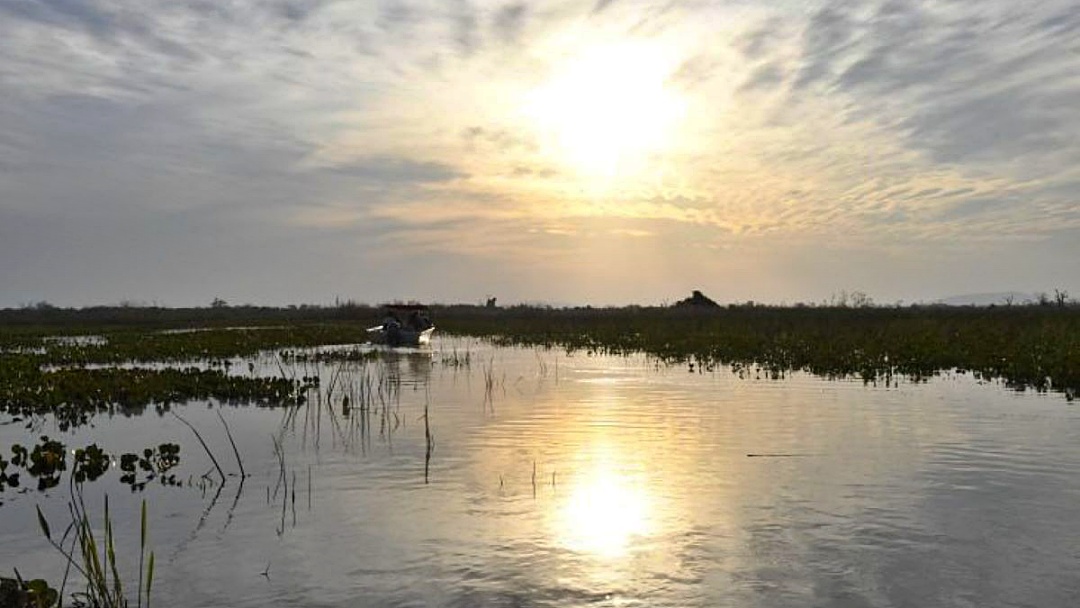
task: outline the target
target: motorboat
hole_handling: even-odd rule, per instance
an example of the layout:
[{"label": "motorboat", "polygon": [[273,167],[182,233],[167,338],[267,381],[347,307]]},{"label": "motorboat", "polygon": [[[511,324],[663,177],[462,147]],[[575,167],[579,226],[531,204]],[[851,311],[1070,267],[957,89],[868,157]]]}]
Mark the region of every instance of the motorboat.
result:
[{"label": "motorboat", "polygon": [[435,329],[434,325],[430,320],[427,307],[419,304],[396,304],[385,306],[386,314],[382,324],[367,329],[368,338],[371,343],[394,347],[403,346],[417,346],[429,344]]}]

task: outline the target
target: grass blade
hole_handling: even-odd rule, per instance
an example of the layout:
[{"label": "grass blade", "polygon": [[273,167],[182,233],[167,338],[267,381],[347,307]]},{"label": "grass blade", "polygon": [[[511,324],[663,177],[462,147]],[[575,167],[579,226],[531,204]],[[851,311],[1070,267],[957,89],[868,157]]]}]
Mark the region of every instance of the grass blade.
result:
[{"label": "grass blade", "polygon": [[47,521],[44,516],[39,506],[36,508],[39,525],[47,539],[47,540],[51,541],[51,533]]},{"label": "grass blade", "polygon": [[153,552],[151,552],[149,558],[149,562],[147,570],[147,579],[146,596],[147,608],[151,607],[150,606],[151,589],[153,578],[155,558]]},{"label": "grass blade", "polygon": [[144,499],[141,506],[140,544],[139,569],[139,580],[137,594],[137,606],[141,608],[143,580],[143,561],[144,557],[147,532],[147,509],[146,500]]}]

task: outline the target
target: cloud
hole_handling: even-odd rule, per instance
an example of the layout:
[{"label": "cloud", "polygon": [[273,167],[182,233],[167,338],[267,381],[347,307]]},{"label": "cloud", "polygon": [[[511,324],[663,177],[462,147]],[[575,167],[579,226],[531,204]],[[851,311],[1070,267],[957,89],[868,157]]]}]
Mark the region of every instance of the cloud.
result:
[{"label": "cloud", "polygon": [[618,0],[597,0],[592,9],[592,14],[597,14],[601,13],[617,1]]},{"label": "cloud", "polygon": [[744,91],[758,89],[770,89],[779,85],[784,82],[786,75],[781,65],[777,63],[766,63],[755,69],[741,86],[739,90]]},{"label": "cloud", "polygon": [[344,164],[327,167],[326,170],[337,174],[360,179],[366,182],[382,184],[419,184],[443,182],[464,178],[466,174],[451,166],[442,163],[418,161],[406,158],[384,157],[367,157]]},{"label": "cloud", "polygon": [[406,28],[421,20],[421,15],[417,13],[411,5],[407,2],[399,0],[384,0],[380,5],[380,13],[379,22],[380,26],[387,30],[395,33],[399,33]]},{"label": "cloud", "polygon": [[1072,100],[1080,97],[1080,85],[1071,77],[1079,63],[1074,55],[1060,52],[1070,43],[1071,22],[1062,14],[1046,9],[1014,13],[1004,5],[986,2],[978,13],[957,13],[936,2],[914,1],[865,5],[864,10],[841,13],[832,8],[821,9],[807,22],[796,86],[849,97],[856,103],[851,116],[858,119],[874,118],[894,124],[910,147],[927,151],[939,162],[1004,161],[1022,156],[1030,167],[1052,158],[1061,168],[1080,160],[1078,148],[1070,143],[1080,136],[1080,116],[1071,110]]},{"label": "cloud", "polygon": [[[1059,268],[1045,256],[1080,231],[1080,79],[1080,20],[1072,0],[1053,0],[1023,7],[1001,0],[969,4],[937,0],[844,0],[795,9],[788,5],[656,0],[549,2],[395,0],[378,3],[255,1],[45,0],[0,3],[0,213],[5,214],[3,284],[34,291],[69,267],[56,259],[85,257],[126,269],[114,283],[126,290],[155,275],[154,267],[121,260],[124,253],[153,259],[158,234],[170,255],[205,269],[211,257],[184,253],[184,229],[197,247],[258,264],[253,253],[301,243],[371,270],[360,258],[391,249],[449,271],[443,254],[495,263],[509,257],[552,269],[596,245],[616,253],[628,242],[675,247],[687,242],[703,256],[740,255],[766,242],[790,253],[790,262],[819,244],[879,251],[865,264],[889,264],[885,251],[1021,251],[994,243],[1028,243],[1030,267]],[[639,162],[620,165],[612,176],[598,176],[568,158],[562,137],[529,117],[529,94],[594,49],[621,44],[666,52],[665,86],[684,103],[685,114]],[[314,252],[302,265],[274,257],[286,274],[299,277],[317,259]],[[139,248],[109,248],[98,240],[120,241],[128,233]],[[718,260],[702,262],[719,272],[740,272]],[[10,262],[36,256],[46,261],[27,266]]]},{"label": "cloud", "polygon": [[479,27],[479,20],[476,10],[468,0],[459,0],[454,4],[455,10],[452,19],[454,23],[455,31],[454,37],[461,52],[467,56],[471,55],[481,47]]},{"label": "cloud", "polygon": [[691,90],[698,85],[708,81],[719,66],[719,62],[705,53],[699,53],[683,61],[668,79],[668,82],[686,90]]},{"label": "cloud", "polygon": [[526,149],[535,149],[537,144],[527,137],[513,132],[508,129],[495,127],[471,126],[462,130],[461,135],[469,146],[488,145],[494,147],[497,151],[506,152],[517,148]]},{"label": "cloud", "polygon": [[517,41],[525,24],[529,10],[526,4],[519,2],[506,5],[498,9],[495,14],[493,22],[493,26],[499,37],[503,42],[509,44]]},{"label": "cloud", "polygon": [[[780,172],[813,171],[819,176],[815,196],[800,203],[852,235],[880,234],[887,238],[941,239],[1046,238],[1058,231],[1074,230],[1080,220],[1075,168],[1080,161],[1080,116],[1070,107],[1080,96],[1080,82],[1072,76],[1080,67],[1077,55],[1061,51],[1071,45],[1075,19],[1060,3],[1041,5],[1035,10],[1016,11],[1009,3],[988,2],[972,8],[929,0],[832,3],[819,8],[803,21],[791,14],[765,18],[766,25],[752,27],[733,44],[750,63],[738,92],[742,103],[758,106],[764,125],[783,130],[784,144],[760,146],[757,153]],[[772,204],[770,214],[804,231],[811,219]],[[801,27],[802,36],[788,39],[776,34]]]}]

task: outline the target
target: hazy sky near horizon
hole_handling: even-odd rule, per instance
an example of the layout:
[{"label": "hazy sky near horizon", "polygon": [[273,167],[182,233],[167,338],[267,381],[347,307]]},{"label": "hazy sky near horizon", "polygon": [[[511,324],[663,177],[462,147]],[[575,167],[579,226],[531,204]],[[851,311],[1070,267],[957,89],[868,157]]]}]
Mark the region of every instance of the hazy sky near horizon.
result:
[{"label": "hazy sky near horizon", "polygon": [[403,299],[472,303],[494,294],[504,301],[607,304],[673,301],[698,288],[719,301],[816,302],[842,290],[862,290],[881,302],[924,300],[964,293],[1065,289],[1080,296],[1080,11],[1075,0],[1018,3],[1011,0],[856,0],[851,2],[622,0],[583,2],[204,0],[2,0],[0,9],[0,307],[45,300],[66,306],[136,301],[172,305],[207,304],[213,298],[266,304]]}]

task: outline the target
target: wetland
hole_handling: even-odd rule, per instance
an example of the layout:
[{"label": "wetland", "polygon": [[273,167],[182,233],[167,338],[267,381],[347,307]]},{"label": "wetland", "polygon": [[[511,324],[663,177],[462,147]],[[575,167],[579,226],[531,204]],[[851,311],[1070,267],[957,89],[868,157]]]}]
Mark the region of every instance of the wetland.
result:
[{"label": "wetland", "polygon": [[382,349],[360,343],[377,312],[363,308],[296,310],[25,311],[0,316],[0,577],[46,581],[64,600],[92,598],[91,587],[50,540],[80,560],[76,533],[62,537],[68,521],[115,545],[112,573],[129,604],[145,602],[144,559],[152,549],[154,605],[453,606],[907,606],[911,605],[1068,606],[1080,591],[1080,418],[1073,400],[1080,385],[1080,312],[1074,307],[1003,307],[995,309],[775,308],[744,306],[712,310],[435,307],[438,334],[430,349]]}]

